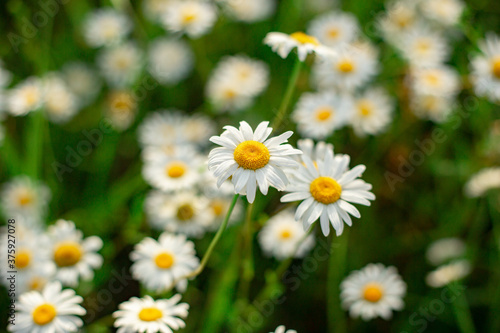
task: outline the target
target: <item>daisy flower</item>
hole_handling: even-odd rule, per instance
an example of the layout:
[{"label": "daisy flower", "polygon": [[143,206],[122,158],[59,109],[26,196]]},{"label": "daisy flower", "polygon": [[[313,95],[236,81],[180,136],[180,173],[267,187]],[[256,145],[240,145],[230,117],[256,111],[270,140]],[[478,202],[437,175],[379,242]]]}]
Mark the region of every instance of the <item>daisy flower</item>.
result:
[{"label": "daisy flower", "polygon": [[308,230],[313,222],[319,219],[322,232],[327,237],[330,232],[330,222],[338,236],[342,234],[344,227],[344,222],[351,227],[352,223],[350,215],[359,218],[361,213],[350,203],[355,203],[370,206],[370,200],[374,200],[375,196],[370,192],[372,186],[359,178],[366,168],[364,165],[358,165],[349,171],[348,166],[350,160],[349,156],[344,155],[339,158],[334,158],[333,150],[327,150],[325,158],[314,163],[307,155],[302,155],[303,164],[300,164],[287,191],[292,193],[287,194],[281,198],[282,203],[303,200],[296,210],[295,218],[303,222],[304,230]]},{"label": "daisy flower", "polygon": [[15,325],[10,324],[7,329],[11,332],[37,332],[41,333],[58,332],[77,332],[82,325],[83,327],[83,322],[78,316],[85,315],[86,311],[81,305],[83,298],[76,295],[75,291],[70,289],[62,290],[62,285],[58,282],[51,282],[44,287],[42,292],[32,291],[22,294],[19,299],[19,303],[16,307],[17,309]]},{"label": "daisy flower", "polygon": [[500,103],[500,38],[496,35],[490,32],[483,41],[479,42],[479,47],[483,54],[476,56],[472,59],[471,66],[472,74],[471,74],[476,94],[480,96],[485,96],[495,103]]},{"label": "daisy flower", "polygon": [[[174,282],[192,272],[199,266],[199,261],[195,252],[194,243],[186,239],[185,235],[174,235],[164,232],[159,237],[158,241],[148,237],[144,239],[134,247],[134,251],[130,253],[130,257],[133,262],[131,269],[133,277],[142,283],[148,289],[159,293],[171,289]],[[187,285],[187,279],[182,283]]]},{"label": "daisy flower", "polygon": [[148,56],[148,70],[153,77],[160,83],[166,85],[172,85],[177,83],[186,78],[193,69],[194,61],[194,55],[188,44],[182,40],[162,37],[153,41],[149,47]]},{"label": "daisy flower", "polygon": [[361,42],[344,48],[333,55],[320,62],[317,62],[313,68],[313,78],[317,87],[322,90],[335,88],[341,91],[344,90],[350,91],[365,84],[377,74],[378,70],[378,52],[372,45],[368,43]]},{"label": "daisy flower", "polygon": [[99,55],[97,61],[98,66],[102,74],[110,86],[116,88],[122,88],[133,84],[139,76],[142,70],[142,52],[134,42],[127,42],[104,50]]},{"label": "daisy flower", "polygon": [[443,287],[447,285],[452,282],[460,280],[469,275],[471,270],[470,263],[466,260],[456,260],[446,265],[442,265],[435,270],[429,273],[426,277],[426,283],[430,286],[434,288],[438,288]]},{"label": "daisy flower", "polygon": [[303,230],[302,225],[294,219],[294,214],[290,211],[283,211],[269,219],[258,235],[260,245],[264,252],[269,256],[273,256],[280,261],[291,257],[298,258],[302,258],[314,247],[315,239],[313,235],[306,236],[307,232]]},{"label": "daisy flower", "polygon": [[271,46],[272,50],[278,54],[282,59],[286,58],[295,47],[297,50],[299,60],[304,62],[308,54],[315,53],[322,57],[330,55],[334,52],[327,47],[320,44],[320,42],[314,37],[301,32],[295,32],[289,35],[281,32],[270,32],[265,36],[264,42],[266,45]]},{"label": "daisy flower", "polygon": [[170,192],[179,190],[192,188],[199,180],[201,176],[200,168],[203,164],[201,157],[192,149],[182,149],[175,154],[161,159],[149,161],[144,165],[143,172],[144,179],[152,186],[165,192]]},{"label": "daisy flower", "polygon": [[240,21],[247,23],[252,23],[260,21],[267,19],[275,12],[276,6],[276,0],[254,0],[250,1],[232,0],[217,0],[223,7],[229,16],[234,19]]},{"label": "daisy flower", "polygon": [[492,167],[488,168],[484,168],[472,176],[466,184],[464,190],[466,196],[471,198],[480,197],[484,196],[487,192],[493,189],[500,189],[500,167]]},{"label": "daisy flower", "polygon": [[59,74],[51,73],[48,77],[44,79],[44,106],[43,111],[52,122],[57,123],[65,123],[75,116],[78,111],[78,104],[76,96],[69,89],[66,83]]},{"label": "daisy flower", "polygon": [[347,96],[330,93],[304,93],[300,98],[292,114],[292,118],[297,124],[298,131],[302,136],[317,139],[323,139],[329,137],[335,130],[340,128],[348,123],[352,108],[352,102],[351,98]]},{"label": "daisy flower", "polygon": [[426,252],[426,257],[428,261],[432,264],[436,266],[441,264],[451,259],[457,258],[463,256],[466,250],[466,246],[464,242],[457,238],[443,238],[433,242],[428,248]]},{"label": "daisy flower", "polygon": [[409,61],[411,66],[416,67],[427,67],[436,66],[442,63],[447,59],[449,52],[449,48],[445,39],[437,32],[424,27],[418,26],[401,36],[400,40],[396,43],[403,56]]},{"label": "daisy flower", "polygon": [[51,250],[54,261],[56,265],[56,272],[55,279],[60,280],[64,285],[73,286],[77,286],[79,277],[81,277],[86,280],[92,279],[94,275],[93,270],[100,268],[104,259],[96,252],[102,247],[103,243],[99,237],[93,236],[83,239],[83,235],[81,231],[76,229],[73,222],[60,219],[55,224],[48,227],[48,233],[51,243]]},{"label": "daisy flower", "polygon": [[88,65],[82,62],[74,62],[64,65],[62,73],[65,83],[72,93],[76,95],[78,99],[78,104],[81,106],[87,106],[93,102],[101,90],[102,83],[98,75],[94,69]]},{"label": "daisy flower", "polygon": [[3,185],[0,193],[2,210],[5,216],[9,218],[20,216],[37,224],[40,222],[46,211],[51,197],[50,189],[44,184],[38,181],[35,181],[26,176],[18,176],[7,183]]},{"label": "daisy flower", "polygon": [[420,19],[416,8],[419,1],[409,0],[399,0],[391,3],[384,14],[379,18],[378,23],[379,28],[385,39],[394,44],[405,34],[419,24],[421,20]]},{"label": "daisy flower", "polygon": [[406,293],[406,284],[398,273],[396,267],[385,267],[381,264],[370,264],[360,270],[352,272],[341,284],[341,297],[343,307],[349,310],[351,317],[361,317],[364,321],[380,317],[388,321],[392,316],[392,311],[402,310],[404,306],[403,298]]},{"label": "daisy flower", "polygon": [[175,33],[179,32],[187,35],[192,38],[197,38],[206,34],[211,30],[217,19],[217,12],[215,6],[210,3],[210,2],[202,0],[185,0],[183,1],[178,0],[170,2],[162,16],[162,21],[165,28],[169,31]]},{"label": "daisy flower", "polygon": [[331,12],[319,16],[312,21],[308,29],[308,34],[315,37],[323,44],[330,47],[334,47],[345,46],[355,40],[359,31],[359,27],[358,22],[355,16],[351,14],[340,12]]},{"label": "daisy flower", "polygon": [[295,330],[286,330],[286,327],[283,325],[281,325],[277,327],[274,333],[297,333],[297,331]]},{"label": "daisy flower", "polygon": [[148,114],[138,129],[139,142],[143,147],[152,146],[168,146],[178,144],[185,142],[184,132],[182,131],[184,126],[185,118],[180,112],[179,110],[173,109],[169,109],[165,110],[159,110],[153,113]]},{"label": "daisy flower", "polygon": [[215,134],[215,125],[212,119],[202,115],[195,114],[185,118],[182,130],[184,131],[183,136],[189,144],[193,144],[199,146],[206,146],[209,138]]},{"label": "daisy flower", "polygon": [[452,96],[456,95],[459,91],[460,87],[459,76],[455,69],[444,65],[440,65],[436,67],[416,68],[411,71],[411,87],[413,92],[420,95],[429,95]]},{"label": "daisy flower", "polygon": [[421,0],[420,3],[420,7],[424,15],[428,18],[432,20],[441,25],[450,26],[454,25],[458,23],[465,7],[464,3],[460,0],[441,0],[437,1],[433,0]]},{"label": "daisy flower", "polygon": [[148,216],[148,220],[152,226],[158,229],[162,229],[170,232],[183,234],[189,237],[194,237],[198,238],[202,237],[205,232],[205,228],[207,217],[208,204],[207,199],[197,195],[192,191],[183,191],[169,194],[159,191],[151,191],[148,195],[145,202],[145,211]]},{"label": "daisy flower", "polygon": [[447,96],[427,95],[412,95],[410,98],[410,106],[413,113],[418,117],[424,119],[428,119],[439,123],[445,121],[450,113],[452,112],[455,106],[455,99]]},{"label": "daisy flower", "polygon": [[253,203],[258,185],[261,192],[266,196],[270,185],[281,191],[285,190],[289,180],[282,169],[286,167],[293,167],[297,164],[291,156],[302,153],[288,144],[283,145],[294,132],[288,131],[279,136],[268,139],[273,129],[268,127],[269,122],[261,122],[254,132],[247,122],[241,121],[239,129],[232,126],[224,126],[225,131],[219,136],[210,137],[210,141],[223,147],[213,149],[209,155],[208,168],[218,180],[217,186],[219,186],[230,177],[236,193],[247,195],[248,202]]},{"label": "daisy flower", "polygon": [[157,22],[161,22],[161,18],[163,14],[167,9],[169,5],[173,0],[143,0],[142,3],[144,13],[147,18],[153,21]]},{"label": "daisy flower", "polygon": [[40,79],[31,76],[7,92],[6,103],[7,112],[15,116],[23,116],[40,108],[43,102],[43,88]]},{"label": "daisy flower", "polygon": [[104,113],[107,118],[111,124],[115,129],[119,131],[123,131],[130,127],[134,121],[136,116],[137,110],[137,104],[136,97],[132,91],[124,90],[115,90],[117,91],[112,91],[108,94],[106,108]]},{"label": "daisy flower", "polygon": [[119,310],[113,313],[113,317],[115,317],[114,327],[118,328],[117,333],[132,333],[161,332],[170,333],[175,330],[185,327],[185,323],[181,318],[187,318],[189,306],[187,303],[179,303],[181,295],[177,294],[169,299],[165,299],[155,300],[149,296],[141,298],[133,297],[127,301],[120,304]]},{"label": "daisy flower", "polygon": [[83,30],[84,37],[88,45],[95,48],[103,46],[108,46],[119,43],[121,41],[131,32],[133,26],[132,23],[128,17],[122,13],[110,8],[98,9],[89,14],[84,21]]},{"label": "daisy flower", "polygon": [[387,92],[379,88],[372,88],[367,90],[355,99],[354,105],[355,105],[350,121],[355,133],[359,136],[370,135],[374,135],[384,131],[391,121],[394,104]]}]

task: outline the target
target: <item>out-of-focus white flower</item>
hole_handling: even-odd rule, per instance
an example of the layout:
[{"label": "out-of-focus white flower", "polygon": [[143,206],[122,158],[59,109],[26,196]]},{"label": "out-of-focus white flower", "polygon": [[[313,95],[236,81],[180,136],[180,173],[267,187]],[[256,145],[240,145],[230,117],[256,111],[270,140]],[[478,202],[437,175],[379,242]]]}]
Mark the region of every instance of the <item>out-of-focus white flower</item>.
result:
[{"label": "out-of-focus white flower", "polygon": [[185,41],[178,39],[165,38],[161,37],[153,41],[149,47],[148,60],[149,58],[148,69],[152,76],[162,84],[169,85],[173,85],[186,78],[192,70],[194,61],[194,55],[187,43]]},{"label": "out-of-focus white flower", "polygon": [[7,111],[14,116],[23,116],[32,111],[34,111],[41,107],[43,102],[43,86],[39,78],[33,77],[29,77],[10,90],[7,91],[6,104]]},{"label": "out-of-focus white flower", "polygon": [[276,0],[254,0],[250,1],[246,0],[216,0],[221,4],[228,15],[236,20],[244,22],[251,23],[264,20],[270,17],[274,13],[276,6]]},{"label": "out-of-focus white flower", "polygon": [[200,0],[176,0],[169,3],[165,11],[162,16],[162,21],[165,27],[168,31],[176,33],[179,32],[184,33],[192,38],[197,38],[206,34],[211,30],[217,19],[217,14],[216,7],[208,1]]},{"label": "out-of-focus white flower", "polygon": [[441,264],[451,259],[455,259],[464,255],[466,250],[466,246],[464,242],[457,238],[444,238],[433,242],[428,248],[426,253],[426,257],[428,261],[432,264],[436,266]]},{"label": "out-of-focus white flower", "polygon": [[455,99],[447,96],[427,95],[411,95],[410,105],[412,112],[418,117],[424,119],[428,119],[438,123],[445,121],[449,115],[453,110],[455,106]]},{"label": "out-of-focus white flower", "polygon": [[370,264],[360,270],[352,272],[341,284],[341,293],[342,305],[349,310],[351,317],[360,317],[365,321],[380,317],[388,321],[392,316],[392,311],[398,311],[403,309],[404,305],[403,298],[406,293],[406,285],[397,271],[396,267],[385,267],[381,264]]},{"label": "out-of-focus white flower", "polygon": [[338,12],[332,12],[330,13],[326,13],[312,20],[308,29],[308,34],[315,37],[323,44],[330,47],[342,47],[348,45],[356,39],[359,31],[358,21],[354,15],[348,13]]},{"label": "out-of-focus white flower", "polygon": [[86,42],[89,46],[94,47],[108,46],[119,43],[121,41],[130,33],[133,27],[132,23],[126,15],[111,8],[104,9],[98,9],[88,15],[84,22],[83,31]]},{"label": "out-of-focus white flower", "polygon": [[[231,205],[232,197],[222,194],[217,197],[213,197],[209,198],[208,209],[207,213],[209,217],[206,221],[206,229],[209,231],[214,231],[218,229],[222,223]],[[240,220],[241,214],[242,216],[243,207],[237,202],[234,207],[227,225],[232,225],[236,222]],[[229,184],[232,189],[233,186]]]},{"label": "out-of-focus white flower", "polygon": [[466,260],[457,260],[449,264],[438,267],[437,269],[429,273],[426,277],[426,283],[430,286],[436,288],[443,287],[454,281],[460,280],[469,274],[471,270],[470,263]]},{"label": "out-of-focus white flower", "polygon": [[[281,325],[277,327],[274,333],[297,333],[297,331],[295,330],[286,330],[286,327],[283,325]],[[272,333],[271,331],[270,333]]]},{"label": "out-of-focus white flower", "polygon": [[127,42],[126,43],[103,50],[98,57],[97,61],[99,68],[109,85],[115,88],[123,88],[132,85],[141,73],[143,62],[143,56],[142,52],[134,42]]},{"label": "out-of-focus white flower", "polygon": [[351,98],[345,95],[340,95],[324,92],[326,93],[304,93],[300,98],[292,114],[292,118],[297,124],[298,131],[302,136],[317,139],[323,139],[328,137],[337,129],[342,127],[348,123],[353,106]]},{"label": "out-of-focus white flower", "polygon": [[108,97],[106,102],[105,115],[109,120],[111,124],[116,130],[121,131],[125,130],[130,127],[134,120],[137,113],[137,103],[135,95],[131,91],[123,90],[117,90],[109,93]]},{"label": "out-of-focus white flower", "polygon": [[63,78],[68,87],[78,98],[78,104],[82,107],[86,106],[92,103],[101,90],[102,83],[98,75],[94,69],[88,65],[82,62],[72,62],[64,66],[62,70]]},{"label": "out-of-focus white flower", "polygon": [[413,93],[421,95],[434,95],[452,97],[459,93],[460,85],[458,73],[451,67],[443,65],[440,65],[436,67],[416,68],[411,71],[411,86]]},{"label": "out-of-focus white flower", "polygon": [[331,55],[333,51],[320,43],[317,39],[302,32],[296,32],[289,35],[281,32],[271,32],[266,35],[264,42],[265,44],[271,46],[272,50],[278,54],[281,58],[286,58],[292,50],[296,48],[299,60],[304,62],[308,54],[314,53],[322,57]]},{"label": "out-of-focus white flower", "polygon": [[44,79],[43,83],[44,85],[44,106],[43,111],[52,122],[57,123],[65,123],[75,116],[78,111],[78,104],[76,96],[68,88],[68,86],[59,74],[53,73]]},{"label": "out-of-focus white flower", "polygon": [[359,136],[377,134],[383,131],[391,121],[394,104],[387,92],[380,88],[372,88],[365,91],[365,92],[355,99],[355,107],[351,117],[350,121],[355,133]]},{"label": "out-of-focus white flower", "polygon": [[480,96],[485,96],[495,103],[500,103],[500,38],[495,33],[489,33],[483,41],[479,42],[479,47],[483,54],[475,56],[472,60],[471,64],[472,70],[472,80],[474,84],[475,92]]},{"label": "out-of-focus white flower", "polygon": [[163,14],[167,9],[169,5],[173,0],[143,0],[142,3],[143,8],[145,16],[149,19],[156,22],[161,22],[161,19]]},{"label": "out-of-focus white flower", "polygon": [[397,42],[397,46],[400,50],[402,54],[409,62],[412,67],[428,67],[437,66],[444,62],[447,58],[449,53],[449,48],[446,41],[440,33],[429,29],[423,26],[417,26],[401,36]]},{"label": "out-of-focus white flower", "polygon": [[387,41],[391,43],[396,43],[401,39],[401,35],[405,34],[416,26],[420,24],[420,18],[416,8],[419,2],[414,0],[397,0],[390,3],[385,12],[379,19],[378,22],[379,28]]},{"label": "out-of-focus white flower", "polygon": [[12,73],[5,69],[2,61],[0,59],[0,90],[8,86],[10,83],[12,79]]},{"label": "out-of-focus white flower", "polygon": [[303,230],[302,225],[294,219],[294,214],[290,211],[285,211],[279,213],[268,220],[266,224],[259,233],[258,238],[263,251],[269,256],[273,256],[279,260],[283,260],[289,258],[289,257],[300,258],[304,257],[314,246],[315,240],[313,235],[306,236],[307,231]]},{"label": "out-of-focus white flower", "polygon": [[487,192],[493,189],[500,189],[500,167],[489,167],[481,170],[472,176],[466,184],[464,188],[464,191],[467,196],[472,198],[484,196]]},{"label": "out-of-focus white flower", "polygon": [[420,0],[420,7],[424,15],[428,18],[434,21],[439,24],[443,25],[448,26],[454,25],[458,23],[463,11],[465,7],[464,3],[460,0]]}]

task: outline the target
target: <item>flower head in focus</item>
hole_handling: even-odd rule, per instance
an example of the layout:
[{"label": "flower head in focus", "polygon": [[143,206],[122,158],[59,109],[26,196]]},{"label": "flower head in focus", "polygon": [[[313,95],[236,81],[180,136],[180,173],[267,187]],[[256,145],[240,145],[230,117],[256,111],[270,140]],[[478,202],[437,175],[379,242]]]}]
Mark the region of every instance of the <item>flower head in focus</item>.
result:
[{"label": "flower head in focus", "polygon": [[273,51],[277,53],[282,58],[286,58],[293,49],[296,48],[299,60],[304,62],[308,54],[315,53],[322,57],[331,55],[333,51],[319,42],[317,38],[306,34],[302,32],[295,32],[291,34],[287,34],[279,32],[269,32],[264,40],[264,44],[271,46]]}]

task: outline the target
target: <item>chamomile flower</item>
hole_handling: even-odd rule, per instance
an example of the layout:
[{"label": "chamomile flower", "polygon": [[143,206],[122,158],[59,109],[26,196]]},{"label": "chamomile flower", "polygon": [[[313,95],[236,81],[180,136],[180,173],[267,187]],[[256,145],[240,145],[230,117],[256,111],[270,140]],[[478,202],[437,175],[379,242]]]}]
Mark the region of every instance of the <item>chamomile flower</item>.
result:
[{"label": "chamomile flower", "polygon": [[385,267],[381,264],[370,264],[360,270],[352,272],[341,284],[341,293],[342,305],[349,310],[351,317],[361,317],[364,321],[380,317],[388,321],[392,316],[392,311],[402,310],[404,306],[403,298],[406,293],[406,285],[397,271],[395,267]]},{"label": "chamomile flower", "polygon": [[201,157],[192,149],[182,149],[175,154],[158,160],[152,160],[144,165],[143,172],[144,179],[152,186],[165,192],[170,192],[178,190],[192,188],[199,180],[201,176],[200,168],[203,164]]},{"label": "chamomile flower", "polygon": [[352,223],[350,215],[359,218],[361,213],[350,203],[355,203],[370,206],[370,200],[374,200],[375,196],[370,191],[372,186],[358,178],[367,168],[363,165],[359,165],[349,170],[348,165],[350,160],[349,156],[344,155],[339,158],[334,158],[333,150],[327,150],[325,158],[314,163],[307,155],[302,155],[302,163],[286,191],[290,192],[281,198],[281,202],[290,202],[303,200],[296,210],[295,218],[303,222],[304,230],[308,230],[311,224],[319,219],[322,232],[327,237],[330,232],[330,223],[338,236],[342,234],[344,227],[344,222],[351,227]]},{"label": "chamomile flower", "polygon": [[283,211],[269,219],[266,224],[260,232],[258,236],[259,242],[263,250],[268,256],[272,256],[279,260],[283,260],[289,258],[289,257],[300,258],[304,257],[314,246],[315,240],[313,235],[306,236],[307,231],[304,231],[302,225],[294,219],[294,214],[290,211]]},{"label": "chamomile flower", "polygon": [[410,106],[413,113],[418,117],[424,119],[428,119],[439,123],[445,121],[455,106],[455,99],[447,96],[427,95],[411,95]]},{"label": "chamomile flower", "polygon": [[318,87],[323,90],[334,88],[341,91],[345,90],[350,91],[365,84],[378,73],[378,51],[370,44],[361,42],[344,48],[333,55],[320,62],[316,63],[313,69],[313,77]]},{"label": "chamomile flower", "polygon": [[103,258],[96,252],[102,247],[103,243],[99,237],[95,236],[91,236],[84,239],[81,231],[76,229],[73,222],[59,219],[55,224],[48,227],[48,233],[51,243],[51,250],[54,261],[56,265],[56,272],[55,279],[59,280],[65,285],[72,286],[76,286],[80,277],[86,280],[92,279],[94,275],[93,270],[102,266]]},{"label": "chamomile flower", "polygon": [[145,16],[149,19],[156,22],[161,22],[161,19],[162,15],[167,9],[169,5],[173,0],[143,0],[142,3],[143,8]]},{"label": "chamomile flower", "polygon": [[485,40],[484,40],[479,43],[480,49],[483,54],[474,57],[471,62],[472,72],[471,76],[476,94],[480,96],[485,96],[495,103],[500,103],[500,38],[496,35],[492,33],[488,33]]},{"label": "chamomile flower", "polygon": [[457,238],[443,238],[433,242],[428,248],[426,252],[426,257],[428,261],[432,264],[436,266],[441,264],[451,259],[455,259],[464,255],[466,250],[466,246],[464,242]]},{"label": "chamomile flower", "polygon": [[348,123],[352,108],[352,100],[348,96],[326,93],[304,93],[300,98],[292,114],[292,119],[297,123],[298,131],[302,136],[317,139],[323,139],[329,137],[335,130],[340,128]]},{"label": "chamomile flower", "polygon": [[44,106],[43,111],[52,122],[57,123],[64,123],[70,120],[78,111],[77,97],[69,90],[67,85],[60,75],[53,73],[44,79]]},{"label": "chamomile flower", "polygon": [[174,235],[164,232],[159,237],[158,241],[148,237],[144,239],[134,247],[134,251],[130,253],[130,257],[133,262],[131,269],[133,277],[139,281],[149,290],[157,292],[161,292],[169,290],[173,287],[173,283],[195,270],[199,265],[199,260],[196,256],[194,243],[186,239],[185,235]]},{"label": "chamomile flower", "polygon": [[132,23],[128,17],[122,13],[110,8],[99,9],[88,15],[84,22],[83,30],[85,39],[88,45],[95,48],[103,46],[108,46],[119,43],[121,41],[132,31]]},{"label": "chamomile flower", "polygon": [[68,88],[77,96],[79,106],[85,106],[91,104],[99,93],[102,85],[102,82],[94,69],[88,65],[82,62],[72,62],[64,66],[62,70],[63,78]]},{"label": "chamomile flower", "polygon": [[110,86],[117,88],[122,88],[133,84],[140,74],[142,69],[143,56],[142,52],[134,42],[127,42],[108,49],[103,50],[98,57],[97,61],[100,71]]},{"label": "chamomile flower", "polygon": [[449,52],[449,48],[445,39],[437,32],[424,27],[418,26],[402,36],[397,43],[397,45],[403,55],[409,62],[412,67],[425,67],[436,66],[442,63],[447,59]]},{"label": "chamomile flower", "polygon": [[41,81],[35,77],[30,77],[25,80],[7,92],[6,108],[9,113],[15,116],[23,116],[32,111],[34,111],[41,107],[43,102],[43,87]]},{"label": "chamomile flower", "polygon": [[213,121],[209,118],[202,115],[196,114],[185,118],[182,128],[183,132],[184,130],[183,136],[189,144],[193,144],[199,146],[206,146],[209,138],[215,134],[215,125]]},{"label": "chamomile flower", "polygon": [[465,7],[464,3],[460,0],[441,0],[437,1],[433,0],[422,0],[420,4],[420,8],[425,16],[430,19],[441,25],[448,26],[454,25],[458,23]]},{"label": "chamomile flower", "polygon": [[16,319],[15,324],[10,324],[7,329],[11,332],[37,332],[41,333],[58,332],[77,332],[84,322],[77,316],[84,316],[86,311],[81,305],[83,298],[76,295],[75,291],[71,289],[67,289],[63,290],[60,282],[51,282],[45,286],[41,292],[35,291],[28,292],[21,295],[17,307]]},{"label": "chamomile flower", "polygon": [[495,189],[500,189],[500,167],[491,167],[489,168],[485,168],[481,170],[472,176],[466,184],[464,190],[466,196],[472,198],[484,196],[488,191]]},{"label": "chamomile flower", "polygon": [[286,330],[286,327],[283,325],[281,325],[277,327],[274,333],[297,333],[297,331],[295,330]]},{"label": "chamomile flower", "polygon": [[119,310],[112,314],[116,319],[113,326],[117,328],[117,333],[135,333],[158,332],[171,333],[175,330],[185,327],[185,323],[182,319],[187,318],[189,306],[187,303],[179,303],[181,295],[177,294],[169,299],[165,299],[155,300],[149,296],[141,298],[133,297],[127,301],[119,304]]},{"label": "chamomile flower", "polygon": [[379,88],[372,88],[367,90],[355,99],[354,108],[350,121],[355,133],[359,136],[370,135],[374,135],[384,131],[392,119],[392,115],[394,104],[392,100],[384,90]]},{"label": "chamomile flower", "polygon": [[420,95],[430,95],[449,96],[453,96],[457,94],[460,88],[459,75],[453,68],[443,65],[435,67],[417,68],[411,71],[411,87],[413,92]]},{"label": "chamomile flower", "polygon": [[248,23],[251,23],[264,20],[270,17],[274,13],[276,6],[276,0],[255,0],[251,1],[231,0],[217,0],[223,7],[224,9],[230,17],[236,20]]},{"label": "chamomile flower", "polygon": [[159,110],[148,115],[141,124],[138,130],[139,142],[143,147],[150,146],[168,146],[185,142],[184,133],[182,131],[185,119],[178,109],[168,109],[166,110]]},{"label": "chamomile flower", "polygon": [[471,269],[470,263],[464,259],[462,260],[457,260],[445,265],[440,266],[435,270],[429,273],[426,277],[426,283],[430,286],[434,288],[438,288],[443,287],[454,281],[460,280],[467,276],[470,273]]},{"label": "chamomile flower", "polygon": [[401,36],[405,34],[416,26],[420,24],[419,14],[417,9],[418,1],[410,0],[397,0],[390,3],[385,13],[379,18],[378,23],[379,28],[385,39],[392,43],[397,43]]},{"label": "chamomile flower", "polygon": [[219,186],[230,177],[236,193],[247,195],[248,202],[253,203],[258,185],[261,192],[266,196],[270,185],[281,191],[285,190],[289,180],[283,170],[287,167],[293,167],[297,165],[291,156],[302,153],[288,144],[283,145],[294,132],[288,131],[276,137],[268,139],[272,131],[268,126],[269,122],[261,122],[254,132],[247,122],[241,121],[239,129],[232,126],[224,126],[225,131],[219,136],[210,137],[210,141],[223,147],[213,149],[209,155],[208,168],[218,180],[217,185]]},{"label": "chamomile flower", "polygon": [[175,233],[183,234],[189,237],[200,238],[205,232],[206,221],[209,217],[207,215],[208,204],[207,199],[197,195],[191,191],[183,191],[169,194],[158,191],[153,191],[146,197],[145,208],[149,222],[153,227]]},{"label": "chamomile flower", "polygon": [[329,12],[331,13],[324,14],[314,19],[310,24],[308,30],[308,34],[315,37],[323,44],[330,47],[343,47],[354,41],[359,31],[358,21],[357,21],[356,17],[351,14],[339,12]]},{"label": "chamomile flower", "polygon": [[149,47],[148,60],[148,70],[155,79],[160,83],[166,85],[173,85],[186,78],[192,70],[194,62],[194,54],[186,42],[179,39],[164,38],[162,37],[153,41]]},{"label": "chamomile flower", "polygon": [[253,96],[246,94],[242,94],[242,89],[231,80],[220,76],[211,76],[206,86],[206,95],[215,109],[221,112],[227,111],[232,112],[243,110],[251,106],[254,100]]},{"label": "chamomile flower", "polygon": [[137,104],[136,97],[132,91],[124,90],[117,90],[109,93],[107,98],[105,111],[104,113],[107,118],[110,122],[113,127],[119,131],[123,131],[130,127],[134,120],[137,112]]},{"label": "chamomile flower", "polygon": [[[218,229],[220,225],[223,221],[230,207],[232,201],[231,197],[221,195],[221,196],[209,198],[208,201],[208,208],[207,213],[208,217],[205,221],[205,224],[207,231],[214,231]],[[228,222],[228,225],[232,225],[239,220],[242,214],[243,210],[241,205],[238,201],[234,207],[232,213]]]},{"label": "chamomile flower", "polygon": [[2,186],[1,195],[1,202],[2,210],[7,217],[10,218],[19,216],[37,224],[40,222],[46,211],[51,195],[50,189],[45,184],[33,180],[26,176],[18,176]]},{"label": "chamomile flower", "polygon": [[265,44],[271,46],[272,50],[278,54],[282,58],[286,58],[292,50],[296,48],[299,60],[304,62],[308,54],[315,53],[322,57],[331,55],[333,51],[323,45],[314,37],[301,32],[295,32],[291,34],[287,34],[279,32],[271,32],[266,35],[264,42]]},{"label": "chamomile flower", "polygon": [[217,12],[215,6],[210,3],[210,2],[202,0],[176,0],[169,3],[162,17],[162,22],[167,30],[174,33],[180,32],[185,34],[192,38],[197,38],[206,34],[211,30],[217,19]]}]

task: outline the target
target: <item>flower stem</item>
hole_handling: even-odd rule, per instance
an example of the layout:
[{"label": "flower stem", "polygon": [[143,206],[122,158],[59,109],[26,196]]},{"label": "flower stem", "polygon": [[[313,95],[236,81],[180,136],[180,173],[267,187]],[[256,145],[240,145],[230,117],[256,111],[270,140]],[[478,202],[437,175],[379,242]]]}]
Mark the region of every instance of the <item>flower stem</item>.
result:
[{"label": "flower stem", "polygon": [[[465,333],[475,333],[475,330],[469,306],[466,297],[465,292],[458,296],[458,297],[452,304],[453,309],[455,313],[458,326],[459,326],[460,332]],[[461,287],[460,289],[466,289]],[[458,284],[458,282],[455,283]]]},{"label": "flower stem", "polygon": [[221,237],[223,233],[227,226],[229,219],[237,201],[239,197],[239,194],[236,194],[233,198],[231,204],[222,224],[219,228],[216,234],[212,240],[205,254],[202,259],[201,263],[198,268],[191,273],[184,277],[186,278],[191,278],[196,276],[200,274],[204,269],[214,249]]},{"label": "flower stem", "polygon": [[274,119],[271,124],[274,129],[278,129],[282,124],[288,110],[289,105],[292,97],[295,90],[297,81],[303,65],[303,62],[298,59],[298,56],[297,58],[292,71],[285,94],[278,111]]},{"label": "flower stem", "polygon": [[248,296],[250,284],[254,276],[254,266],[252,254],[253,250],[252,244],[253,234],[254,229],[252,225],[252,215],[254,204],[252,203],[247,206],[247,209],[244,227],[242,237],[243,235],[243,256],[241,266],[241,281],[238,294],[240,299],[246,299]]},{"label": "flower stem", "polygon": [[342,237],[332,238],[331,242],[330,259],[328,270],[327,291],[327,311],[329,332],[342,333],[347,332],[345,314],[341,307],[339,298],[340,292],[340,286],[341,280],[344,274],[347,250],[347,246],[349,233],[349,229],[345,229]]}]

